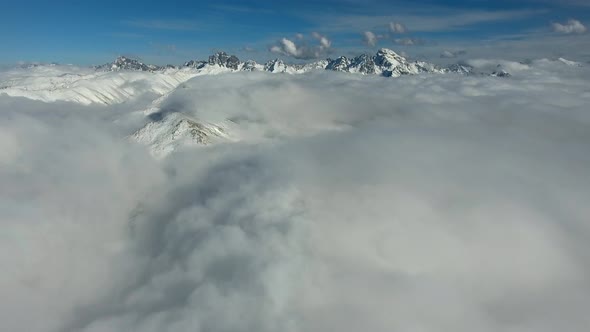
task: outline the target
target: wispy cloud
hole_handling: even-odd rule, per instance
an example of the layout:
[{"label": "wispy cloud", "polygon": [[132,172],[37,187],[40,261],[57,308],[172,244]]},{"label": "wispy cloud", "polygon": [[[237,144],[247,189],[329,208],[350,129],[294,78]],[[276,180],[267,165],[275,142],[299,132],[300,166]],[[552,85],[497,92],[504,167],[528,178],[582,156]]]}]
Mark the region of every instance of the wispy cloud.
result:
[{"label": "wispy cloud", "polygon": [[440,55],[441,58],[455,58],[459,56],[464,55],[467,53],[465,50],[453,51],[448,50],[444,50]]},{"label": "wispy cloud", "polygon": [[241,51],[246,52],[247,52],[254,53],[259,51],[255,48],[250,46],[245,46],[241,48]]},{"label": "wispy cloud", "polygon": [[373,32],[369,31],[365,31],[363,34],[363,42],[368,46],[374,47],[377,43],[377,37]]},{"label": "wispy cloud", "polygon": [[205,28],[193,20],[179,19],[133,19],[131,20],[124,20],[122,23],[125,25],[138,28],[150,29],[159,30],[169,30],[188,31],[201,30]]},{"label": "wispy cloud", "polygon": [[129,32],[114,32],[107,35],[118,38],[135,39],[140,39],[145,38],[145,35],[137,33]]},{"label": "wispy cloud", "polygon": [[[415,32],[435,32],[457,30],[473,25],[483,23],[520,19],[535,16],[546,12],[543,10],[521,10],[487,11],[468,10],[461,12],[439,9],[434,9],[417,13],[390,15],[339,15],[316,17],[311,17],[326,31],[337,31],[341,32],[354,31],[372,31],[378,29],[389,29],[391,22],[398,22],[401,16],[405,25],[401,25],[396,28],[395,23],[393,29],[398,33],[406,31],[406,28]],[[432,14],[434,12],[438,13],[436,15]]]},{"label": "wispy cloud", "polygon": [[390,22],[389,25],[389,31],[392,33],[402,34],[407,32],[407,29],[405,25],[401,23],[397,22]]},{"label": "wispy cloud", "polygon": [[421,45],[425,44],[425,41],[423,39],[415,38],[396,38],[392,40],[394,43],[399,45],[410,46]]},{"label": "wispy cloud", "polygon": [[176,54],[177,52],[177,46],[174,44],[165,44],[153,42],[150,42],[149,45],[154,48],[158,55],[167,55]]},{"label": "wispy cloud", "polygon": [[224,4],[217,5],[213,5],[208,8],[216,10],[229,12],[244,13],[270,14],[277,13],[273,10],[268,8],[260,8],[249,6],[232,5]]},{"label": "wispy cloud", "polygon": [[527,2],[532,3],[534,3],[546,5],[552,5],[574,7],[590,7],[590,2],[587,0],[527,0]]}]

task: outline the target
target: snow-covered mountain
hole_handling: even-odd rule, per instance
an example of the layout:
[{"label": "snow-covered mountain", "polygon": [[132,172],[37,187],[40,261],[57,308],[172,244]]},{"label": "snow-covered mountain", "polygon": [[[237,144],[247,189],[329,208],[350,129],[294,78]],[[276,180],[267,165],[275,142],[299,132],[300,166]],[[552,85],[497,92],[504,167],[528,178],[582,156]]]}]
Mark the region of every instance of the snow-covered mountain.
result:
[{"label": "snow-covered mountain", "polygon": [[216,54],[209,56],[208,63],[210,65],[216,65],[220,67],[223,67],[231,69],[236,70],[240,69],[243,65],[240,61],[238,57],[234,55],[229,55],[224,52],[217,52]]},{"label": "snow-covered mountain", "polygon": [[154,65],[146,64],[136,59],[129,58],[124,56],[119,56],[113,62],[101,65],[95,67],[97,71],[146,71],[151,72],[168,68],[175,67],[171,65],[163,66],[158,66]]},{"label": "snow-covered mountain", "polygon": [[[279,59],[275,59],[269,61],[264,64],[263,69],[264,71],[272,73],[302,74],[303,73],[318,69],[316,66],[312,65],[308,66],[302,65],[294,65],[286,64],[283,60]],[[325,67],[319,69],[321,70],[325,69]]]},{"label": "snow-covered mountain", "polygon": [[[343,56],[333,59],[327,59],[301,64],[289,64],[280,59],[270,60],[263,64],[250,60],[242,62],[237,56],[228,54],[224,52],[218,52],[210,56],[205,60],[191,60],[178,67],[172,65],[158,66],[144,63],[139,60],[121,56],[110,63],[94,67],[97,72],[148,72],[152,73],[171,72],[181,70],[191,70],[198,74],[216,74],[243,71],[262,71],[274,73],[300,74],[318,70],[326,70],[367,75],[379,75],[387,77],[397,77],[405,75],[414,75],[424,73],[451,73],[470,74],[474,73],[473,67],[463,64],[454,64],[447,67],[441,67],[434,64],[422,61],[411,61],[390,49],[382,48],[374,55],[364,54],[351,58]],[[496,70],[495,76],[509,76]]]},{"label": "snow-covered mountain", "polygon": [[453,64],[445,68],[445,72],[449,73],[453,73],[467,75],[474,73],[474,68],[471,66],[467,64],[463,63],[456,63],[458,64]]},{"label": "snow-covered mountain", "polygon": [[145,94],[164,95],[172,90],[182,83],[199,74],[193,71],[176,69],[152,71],[116,69],[107,71],[71,66],[38,66],[26,69],[18,68],[0,74],[0,93],[16,97],[20,97],[47,102],[63,101],[79,103],[84,105],[95,104],[116,104],[128,101]]},{"label": "snow-covered mountain", "polygon": [[162,115],[153,121],[148,123],[143,127],[132,134],[130,138],[149,147],[152,154],[156,157],[163,157],[181,146],[204,145],[208,145],[232,140],[227,128],[227,124],[216,124],[192,118],[188,115],[176,112]]},{"label": "snow-covered mountain", "polygon": [[299,74],[317,70],[327,70],[352,73],[365,74],[367,75],[372,74],[390,77],[398,77],[404,75],[413,75],[421,73],[444,73],[445,70],[433,64],[417,61],[411,61],[389,49],[382,48],[378,51],[376,55],[363,54],[352,59],[342,56],[335,59],[327,59],[304,64],[288,64],[280,59],[271,60],[262,65],[250,60],[242,62],[235,55],[229,55],[224,52],[219,52],[209,57],[209,61],[192,60],[184,64],[185,67],[192,68],[199,70],[204,70],[208,67],[224,68],[230,71],[264,71],[272,73],[276,73]]},{"label": "snow-covered mountain", "polygon": [[417,61],[409,61],[404,57],[389,49],[381,48],[376,55],[372,56],[365,54],[349,59],[343,56],[333,60],[329,59],[326,69],[335,71],[365,74],[375,74],[390,77],[398,77],[404,75],[414,75],[422,73],[445,73],[444,69],[440,68],[433,64]]}]

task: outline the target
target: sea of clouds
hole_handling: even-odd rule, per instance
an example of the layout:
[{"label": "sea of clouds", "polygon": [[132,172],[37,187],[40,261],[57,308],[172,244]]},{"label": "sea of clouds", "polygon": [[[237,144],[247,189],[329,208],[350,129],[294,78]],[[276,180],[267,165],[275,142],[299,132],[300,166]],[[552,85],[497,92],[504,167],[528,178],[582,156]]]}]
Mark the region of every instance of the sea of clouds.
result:
[{"label": "sea of clouds", "polygon": [[[450,75],[422,75],[395,79],[335,73],[313,73],[299,76],[247,73],[197,77],[181,85],[162,103],[162,112],[181,112],[207,122],[231,120],[235,141],[208,146],[182,148],[162,159],[153,159],[147,148],[130,140],[126,136],[149,120],[141,111],[153,96],[114,106],[85,106],[63,102],[47,103],[0,95],[0,331],[58,332],[65,331],[103,332],[268,331],[412,331],[496,331],[584,331],[590,324],[590,203],[590,71],[557,61],[539,60],[525,64],[504,62],[514,76],[508,78]],[[470,64],[487,67],[499,62],[478,60]]]}]

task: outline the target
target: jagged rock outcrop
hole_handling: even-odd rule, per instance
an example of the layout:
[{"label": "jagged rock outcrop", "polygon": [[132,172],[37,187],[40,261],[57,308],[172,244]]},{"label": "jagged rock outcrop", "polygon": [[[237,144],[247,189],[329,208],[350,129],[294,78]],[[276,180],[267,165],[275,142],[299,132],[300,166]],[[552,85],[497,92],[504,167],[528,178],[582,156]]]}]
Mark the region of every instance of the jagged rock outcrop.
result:
[{"label": "jagged rock outcrop", "polygon": [[283,61],[279,59],[274,59],[276,60],[271,60],[265,63],[263,69],[268,72],[275,73],[282,73],[287,71],[287,66]]},{"label": "jagged rock outcrop", "polygon": [[349,71],[349,67],[351,63],[349,59],[345,56],[341,56],[336,59],[332,60],[333,59],[328,59],[328,63],[325,69],[328,70],[343,72],[347,72]]},{"label": "jagged rock outcrop", "polygon": [[368,74],[376,74],[378,71],[375,64],[374,57],[366,54],[362,54],[352,59],[349,66],[348,71],[350,72]]},{"label": "jagged rock outcrop", "polygon": [[97,70],[112,71],[155,71],[161,69],[162,67],[154,65],[145,64],[137,59],[134,59],[123,56],[119,56],[113,62],[102,65],[96,67]]},{"label": "jagged rock outcrop", "polygon": [[474,69],[472,66],[466,64],[456,63],[458,64],[453,64],[449,66],[445,69],[445,72],[450,73],[455,73],[459,74],[468,75],[473,73]]},{"label": "jagged rock outcrop", "polygon": [[247,60],[242,66],[241,70],[244,71],[260,71],[264,70],[264,66],[259,64],[252,60]]},{"label": "jagged rock outcrop", "polygon": [[234,55],[229,55],[224,52],[217,52],[216,54],[209,56],[208,63],[210,65],[215,65],[235,70],[238,70],[241,64],[239,58]]},{"label": "jagged rock outcrop", "polygon": [[495,77],[511,77],[511,74],[504,70],[499,70],[491,73],[490,76]]},{"label": "jagged rock outcrop", "polygon": [[197,69],[203,68],[209,62],[203,61],[195,60],[191,60],[187,62],[182,66],[187,67]]}]

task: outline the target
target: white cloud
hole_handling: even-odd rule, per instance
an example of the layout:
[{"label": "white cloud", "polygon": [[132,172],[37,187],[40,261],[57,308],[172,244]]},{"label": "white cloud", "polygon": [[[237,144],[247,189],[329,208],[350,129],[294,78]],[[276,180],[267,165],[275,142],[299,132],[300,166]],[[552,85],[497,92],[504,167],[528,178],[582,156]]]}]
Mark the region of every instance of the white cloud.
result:
[{"label": "white cloud", "polygon": [[271,52],[293,57],[297,59],[316,59],[326,55],[331,52],[331,41],[325,36],[313,31],[312,36],[320,45],[310,45],[302,38],[300,38],[299,33],[296,37],[298,43],[286,38],[282,38],[278,43],[278,45],[274,45],[269,48]]},{"label": "white cloud", "polygon": [[570,19],[565,23],[563,24],[555,22],[556,23],[552,23],[552,28],[554,32],[556,32],[566,34],[579,34],[584,33],[588,30],[587,29],[580,21],[574,19]]},{"label": "white cloud", "polygon": [[326,49],[330,48],[331,46],[331,41],[325,36],[324,36],[317,32],[312,32],[312,36],[320,42],[320,46]]},{"label": "white cloud", "polygon": [[391,33],[398,34],[402,34],[407,32],[407,29],[405,25],[401,23],[397,22],[390,22],[389,25],[389,29]]},{"label": "white cloud", "polygon": [[411,46],[424,44],[424,41],[420,39],[414,38],[397,38],[393,40],[393,42],[400,45]]},{"label": "white cloud", "polygon": [[[571,67],[559,61],[541,60],[526,65],[502,62],[502,66],[515,71],[510,79],[440,75],[405,77],[397,79],[326,72],[297,76],[245,73],[197,77],[170,94],[160,105],[166,111],[184,113],[203,122],[230,118],[242,142],[179,150],[158,163],[146,151],[122,138],[146,121],[138,103],[95,107],[63,102],[43,103],[0,95],[0,223],[2,227],[0,246],[0,320],[7,331],[51,332],[64,331],[100,332],[277,331],[490,331],[582,331],[588,326],[590,233],[587,226],[590,158],[585,152],[590,143],[588,67]],[[500,63],[479,61],[480,66]]]},{"label": "white cloud", "polygon": [[367,45],[373,47],[377,44],[377,37],[373,32],[369,31],[365,31],[363,34],[363,42]]},{"label": "white cloud", "polygon": [[441,52],[440,57],[443,58],[455,58],[459,56],[464,55],[467,53],[465,50],[452,51],[448,50],[445,50]]},{"label": "white cloud", "polygon": [[455,58],[456,56],[457,55],[453,52],[446,50],[440,53],[442,54],[440,56],[443,58]]},{"label": "white cloud", "polygon": [[301,53],[302,51],[297,49],[297,47],[294,42],[291,41],[285,38],[284,37],[281,41],[281,42],[286,53],[294,56],[298,56],[302,54]]}]

